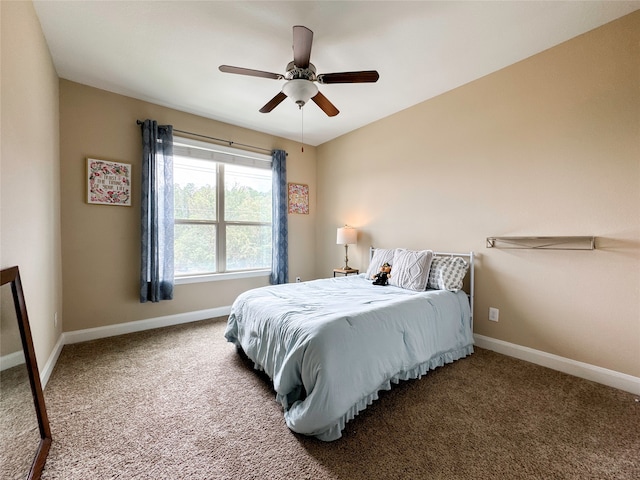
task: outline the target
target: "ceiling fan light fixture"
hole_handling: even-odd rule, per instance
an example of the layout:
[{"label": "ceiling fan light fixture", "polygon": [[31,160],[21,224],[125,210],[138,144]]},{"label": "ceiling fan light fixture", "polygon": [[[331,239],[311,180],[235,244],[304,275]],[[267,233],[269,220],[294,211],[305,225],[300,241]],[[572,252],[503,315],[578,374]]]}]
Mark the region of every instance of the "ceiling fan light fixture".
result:
[{"label": "ceiling fan light fixture", "polygon": [[318,93],[318,88],[312,81],[304,79],[293,79],[288,81],[283,85],[282,91],[286,96],[291,98],[301,109],[304,104]]}]

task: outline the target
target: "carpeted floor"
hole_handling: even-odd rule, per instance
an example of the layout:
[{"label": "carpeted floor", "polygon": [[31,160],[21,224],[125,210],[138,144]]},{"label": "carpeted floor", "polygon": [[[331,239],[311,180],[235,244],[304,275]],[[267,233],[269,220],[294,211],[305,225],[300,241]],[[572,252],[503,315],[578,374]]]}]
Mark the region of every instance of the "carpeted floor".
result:
[{"label": "carpeted floor", "polygon": [[40,434],[26,365],[23,363],[16,366],[0,371],[0,480],[24,479],[32,464],[36,449],[40,441]]},{"label": "carpeted floor", "polygon": [[54,442],[42,476],[47,480],[156,479],[613,479],[640,479],[640,404],[633,395],[481,349],[469,357],[439,369],[418,380],[399,384],[349,423],[340,440],[328,444],[290,432],[268,381],[252,369],[223,338],[224,318],[65,346],[45,391]]}]

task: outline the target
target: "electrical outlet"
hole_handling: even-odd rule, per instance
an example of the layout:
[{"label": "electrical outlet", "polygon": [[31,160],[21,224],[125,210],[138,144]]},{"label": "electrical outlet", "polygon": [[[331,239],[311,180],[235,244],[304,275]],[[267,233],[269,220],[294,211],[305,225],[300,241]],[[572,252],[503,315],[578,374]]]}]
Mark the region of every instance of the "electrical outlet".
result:
[{"label": "electrical outlet", "polygon": [[299,277],[296,277],[296,283],[300,283],[301,281],[301,277],[297,276]]},{"label": "electrical outlet", "polygon": [[491,321],[498,322],[499,320],[499,310],[498,308],[490,307],[489,310],[489,320]]}]

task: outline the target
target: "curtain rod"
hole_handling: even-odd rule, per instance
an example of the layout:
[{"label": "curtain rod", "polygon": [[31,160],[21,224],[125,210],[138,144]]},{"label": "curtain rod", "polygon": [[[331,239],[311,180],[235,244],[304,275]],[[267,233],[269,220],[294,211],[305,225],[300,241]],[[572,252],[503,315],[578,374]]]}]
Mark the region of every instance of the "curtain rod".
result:
[{"label": "curtain rod", "polygon": [[[176,132],[190,135],[198,137],[205,138],[216,141],[228,144],[229,146],[236,145],[246,147],[253,149],[265,151],[271,154],[273,150],[255,146],[247,144],[237,143],[233,141],[218,138],[186,131],[173,128],[173,131]],[[137,125],[141,125],[145,122],[138,120],[137,119]]]}]

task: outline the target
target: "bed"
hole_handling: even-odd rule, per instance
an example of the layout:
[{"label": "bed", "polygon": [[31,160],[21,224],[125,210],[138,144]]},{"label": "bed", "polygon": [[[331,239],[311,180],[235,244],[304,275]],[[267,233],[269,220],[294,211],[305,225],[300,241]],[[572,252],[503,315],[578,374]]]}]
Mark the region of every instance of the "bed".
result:
[{"label": "bed", "polygon": [[[264,372],[272,379],[277,401],[283,406],[285,423],[292,431],[327,441],[337,440],[348,422],[378,398],[378,392],[400,381],[419,378],[431,370],[469,355],[473,352],[472,322],[474,279],[473,252],[464,254],[436,253],[429,250],[372,249],[368,273],[257,288],[240,294],[232,306],[225,333],[226,339],[236,345],[254,364],[255,368]],[[373,285],[371,278],[385,261],[392,264],[389,286]]]}]

